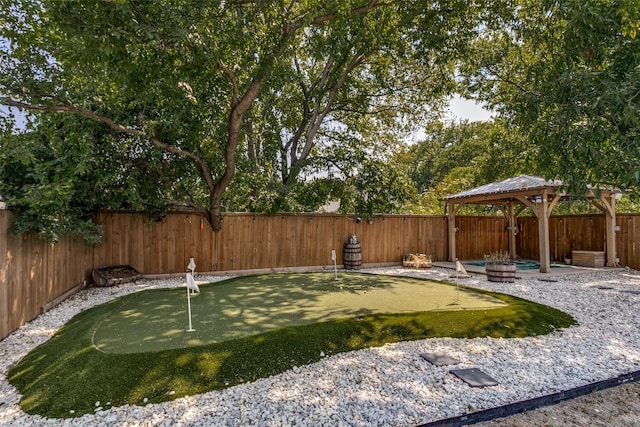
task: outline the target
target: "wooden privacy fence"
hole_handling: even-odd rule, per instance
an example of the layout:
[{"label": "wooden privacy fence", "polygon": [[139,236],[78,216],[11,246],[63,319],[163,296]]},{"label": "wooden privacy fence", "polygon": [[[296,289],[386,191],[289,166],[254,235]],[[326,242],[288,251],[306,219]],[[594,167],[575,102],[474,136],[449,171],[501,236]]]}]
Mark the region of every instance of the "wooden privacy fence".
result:
[{"label": "wooden privacy fence", "polygon": [[[127,264],[146,274],[183,273],[191,256],[195,258],[198,272],[213,272],[304,267],[332,267],[331,251],[335,249],[338,265],[342,264],[342,247],[352,234],[356,234],[362,246],[362,261],[364,265],[400,264],[406,252],[430,253],[435,261],[447,260],[447,220],[444,216],[379,215],[371,221],[356,222],[355,218],[329,214],[281,214],[273,216],[254,214],[226,214],[221,232],[214,233],[202,216],[192,213],[172,213],[156,224],[150,225],[145,217],[134,213],[104,212],[97,219],[104,227],[103,243],[95,246],[85,244],[81,239],[66,236],[57,244],[47,243],[30,234],[11,236],[7,232],[12,216],[10,212],[0,210],[0,254],[4,254],[4,262],[0,271],[0,339],[35,317],[58,299],[91,279],[91,270],[98,267]],[[573,250],[604,250],[604,217],[596,215],[576,215],[551,218],[551,255],[554,260],[562,260]],[[480,259],[487,253],[507,249],[508,239],[505,220],[501,217],[477,217],[461,216],[456,218],[456,252],[460,259]],[[640,214],[618,215],[617,245],[620,264],[640,270]],[[521,257],[536,259],[538,255],[538,239],[536,218],[520,217],[516,249]]]},{"label": "wooden privacy fence", "polygon": [[0,253],[5,260],[0,266],[0,340],[11,332],[34,318],[51,304],[78,285],[82,285],[85,274],[92,261],[92,248],[85,245],[81,239],[67,235],[55,244],[44,242],[33,234],[10,235],[7,231],[13,215],[9,211],[0,210]]},{"label": "wooden privacy fence", "polygon": [[[565,215],[563,216],[552,216],[549,221],[550,231],[550,255],[552,260],[561,261],[567,258],[571,258],[572,251],[604,251],[606,234],[605,227],[605,220],[603,215]],[[640,214],[616,214],[616,223],[619,228],[616,232],[616,247],[620,265],[640,270]],[[520,257],[528,259],[537,259],[539,255],[538,230],[537,217],[521,217],[517,219],[520,226],[517,241],[517,252]]]},{"label": "wooden privacy fence", "polygon": [[357,222],[350,217],[328,214],[282,214],[271,216],[252,214],[228,214],[224,218],[222,231],[214,233],[199,214],[171,214],[152,227],[145,226],[147,220],[137,215],[114,213],[100,214],[99,221],[104,227],[104,243],[93,250],[94,265],[108,265],[129,264],[146,273],[161,274],[183,272],[191,257],[195,258],[197,271],[206,272],[263,269],[279,269],[292,267],[332,265],[331,252],[336,249],[337,263],[342,263],[342,246],[354,233],[362,244],[363,262],[369,264],[400,263],[405,252],[431,253],[436,260],[446,258],[446,217],[409,216],[388,215],[375,217],[371,223],[364,221]]}]

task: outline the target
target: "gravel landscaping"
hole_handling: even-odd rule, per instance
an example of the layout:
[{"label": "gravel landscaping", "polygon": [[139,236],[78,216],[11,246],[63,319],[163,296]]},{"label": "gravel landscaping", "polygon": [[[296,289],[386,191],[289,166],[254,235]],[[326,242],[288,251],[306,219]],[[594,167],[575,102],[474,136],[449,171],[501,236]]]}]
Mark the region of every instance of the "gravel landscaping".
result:
[{"label": "gravel landscaping", "polygon": [[[511,294],[558,308],[574,316],[579,325],[545,336],[516,339],[462,339],[442,338],[399,343],[331,356],[313,365],[299,367],[272,377],[230,388],[154,405],[111,407],[109,402],[95,402],[96,414],[62,420],[49,420],[25,414],[19,407],[19,395],[6,379],[8,370],[34,347],[50,338],[56,329],[82,310],[131,292],[149,288],[178,286],[183,280],[142,281],[105,288],[88,288],[16,331],[0,343],[0,425],[31,425],[214,426],[256,425],[265,426],[301,425],[316,426],[412,426],[544,395],[611,378],[640,369],[640,272],[619,270],[546,277],[557,281],[542,281],[534,278],[520,279],[513,283],[491,283],[481,275],[459,280],[461,284]],[[448,372],[451,366],[434,367],[419,356],[425,352],[444,352],[462,361],[456,368],[479,368],[498,381],[500,385],[484,388],[471,388]],[[435,268],[420,270],[385,268],[366,271],[450,280],[451,270]],[[218,277],[197,277],[199,283],[222,279]]]}]

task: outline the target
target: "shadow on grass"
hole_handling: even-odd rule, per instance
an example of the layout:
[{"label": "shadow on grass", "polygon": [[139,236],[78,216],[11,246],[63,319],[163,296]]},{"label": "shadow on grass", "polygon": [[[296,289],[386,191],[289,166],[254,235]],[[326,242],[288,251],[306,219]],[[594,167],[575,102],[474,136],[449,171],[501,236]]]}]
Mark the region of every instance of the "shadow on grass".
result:
[{"label": "shadow on grass", "polygon": [[314,363],[321,359],[321,353],[328,355],[396,342],[434,337],[520,337],[544,334],[576,323],[572,317],[553,308],[501,294],[485,293],[508,304],[500,308],[488,310],[438,311],[392,314],[373,314],[284,328],[238,339],[200,346],[145,353],[105,354],[92,345],[92,334],[103,319],[127,301],[128,296],[80,313],[70,321],[50,340],[32,351],[9,372],[9,381],[24,395],[21,404],[26,412],[51,417],[72,417],[94,412],[98,401],[103,408],[127,404],[142,405],[146,401],[153,403],[228,387],[283,372],[293,367]]}]

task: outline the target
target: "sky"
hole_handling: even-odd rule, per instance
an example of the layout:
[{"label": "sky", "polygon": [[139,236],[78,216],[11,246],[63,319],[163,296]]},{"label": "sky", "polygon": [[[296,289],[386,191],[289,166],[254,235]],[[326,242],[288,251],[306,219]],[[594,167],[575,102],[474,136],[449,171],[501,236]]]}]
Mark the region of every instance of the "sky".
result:
[{"label": "sky", "polygon": [[450,102],[448,119],[450,119],[455,122],[459,122],[460,120],[479,121],[487,121],[491,119],[491,112],[483,109],[481,105],[473,101],[467,100],[455,95]]},{"label": "sky", "polygon": [[[488,121],[492,119],[491,112],[486,110],[479,104],[473,101],[462,98],[458,95],[454,95],[451,100],[449,105],[448,112],[445,116],[445,120],[447,124],[460,122],[466,120],[470,122],[479,121]],[[425,136],[424,130],[417,130],[411,134],[411,136],[406,140],[410,143],[415,143],[424,140]]]}]

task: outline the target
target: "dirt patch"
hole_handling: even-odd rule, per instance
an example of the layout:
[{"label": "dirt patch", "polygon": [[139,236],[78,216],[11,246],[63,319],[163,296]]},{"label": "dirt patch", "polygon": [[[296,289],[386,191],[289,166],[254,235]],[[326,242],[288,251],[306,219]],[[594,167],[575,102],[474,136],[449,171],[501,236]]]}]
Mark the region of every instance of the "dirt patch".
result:
[{"label": "dirt patch", "polygon": [[505,427],[510,426],[590,426],[640,426],[640,382],[634,382],[595,392],[551,406],[541,408],[512,416],[475,424],[480,427],[497,426]]}]

